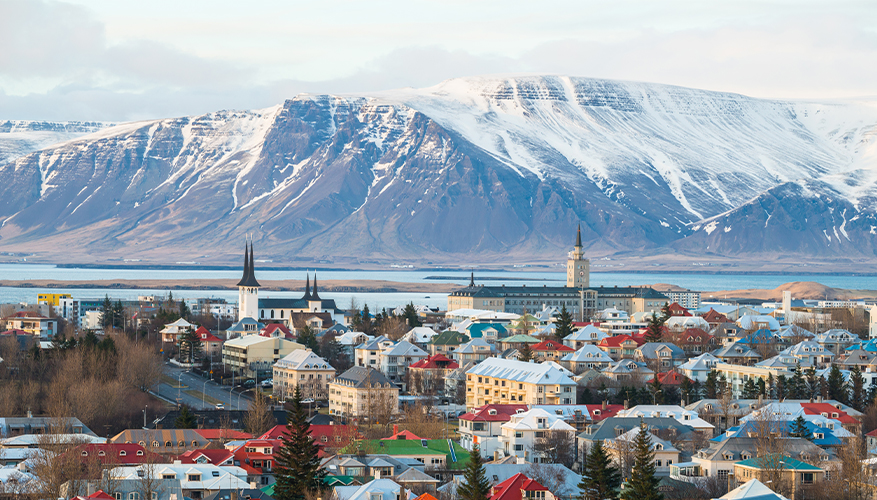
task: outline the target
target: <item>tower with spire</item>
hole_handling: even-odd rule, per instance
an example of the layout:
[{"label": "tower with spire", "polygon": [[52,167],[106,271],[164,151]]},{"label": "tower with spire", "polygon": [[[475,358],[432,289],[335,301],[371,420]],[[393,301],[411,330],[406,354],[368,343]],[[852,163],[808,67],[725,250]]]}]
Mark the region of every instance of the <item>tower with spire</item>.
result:
[{"label": "tower with spire", "polygon": [[256,279],[254,273],[254,254],[252,242],[245,242],[245,251],[243,276],[237,285],[239,289],[238,314],[238,321],[244,318],[250,318],[258,320],[258,292],[260,285]]},{"label": "tower with spire", "polygon": [[318,312],[322,311],[322,300],[319,295],[318,290],[318,285],[316,271],[315,274],[312,291],[307,299],[308,303],[308,310],[312,312]]},{"label": "tower with spire", "polygon": [[589,278],[590,264],[589,260],[584,257],[581,239],[581,230],[579,224],[577,232],[576,242],[573,250],[568,254],[567,273],[567,287],[582,288],[589,288]]}]

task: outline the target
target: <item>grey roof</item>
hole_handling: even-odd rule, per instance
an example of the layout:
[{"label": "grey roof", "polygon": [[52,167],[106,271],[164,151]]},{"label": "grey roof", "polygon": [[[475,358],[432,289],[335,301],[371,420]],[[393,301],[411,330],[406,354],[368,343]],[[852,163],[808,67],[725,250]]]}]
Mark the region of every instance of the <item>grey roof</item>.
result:
[{"label": "grey roof", "polygon": [[[712,441],[708,448],[699,451],[696,456],[703,459],[714,460],[737,461],[744,460],[741,455],[742,452],[749,452],[750,457],[755,456],[759,438],[753,437],[732,437],[720,442]],[[783,438],[784,454],[794,458],[799,457],[803,453],[809,453],[812,459],[826,455],[833,458],[833,454],[802,438]],[[730,453],[731,458],[723,458],[724,453]]]},{"label": "grey roof", "polygon": [[234,492],[234,498],[239,499],[264,500],[274,500],[273,497],[258,489],[247,489],[239,490],[221,489],[202,498],[205,500],[231,500]]},{"label": "grey roof", "polygon": [[754,350],[747,344],[738,342],[722,347],[712,352],[712,354],[718,358],[723,358],[748,357],[763,358],[760,354]]},{"label": "grey roof", "polygon": [[605,440],[614,440],[617,436],[634,428],[639,426],[641,422],[647,425],[651,429],[675,429],[678,436],[684,436],[696,431],[693,427],[681,423],[677,420],[673,418],[663,417],[610,417],[601,421],[588,425],[585,431],[577,435],[578,439],[589,441]]},{"label": "grey roof", "polygon": [[231,331],[235,332],[240,331],[245,331],[243,324],[256,324],[256,330],[258,331],[265,328],[265,324],[260,322],[253,318],[246,317],[241,319],[237,322],[227,328],[226,331]]},{"label": "grey roof", "polygon": [[414,468],[409,468],[403,473],[396,476],[395,480],[398,482],[416,482],[425,483],[423,482],[439,483],[440,481],[425,473],[418,470]]},{"label": "grey roof", "polygon": [[355,366],[335,378],[335,382],[345,383],[345,385],[349,385],[356,388],[365,388],[371,385],[375,385],[379,384],[383,386],[387,384],[391,387],[396,387],[383,373],[370,367]]},{"label": "grey roof", "polygon": [[676,359],[685,357],[684,351],[674,344],[659,342],[649,342],[644,344],[637,349],[645,359],[654,359],[658,358],[657,353],[658,350],[669,349],[671,352],[671,358]]},{"label": "grey roof", "polygon": [[[753,399],[731,399],[729,403],[728,411],[729,415],[746,415],[755,409],[765,405],[768,401]],[[714,413],[723,414],[724,410],[722,406],[722,400],[716,399],[703,399],[685,406],[686,410],[709,413]],[[707,409],[707,405],[710,405],[710,409]]]}]

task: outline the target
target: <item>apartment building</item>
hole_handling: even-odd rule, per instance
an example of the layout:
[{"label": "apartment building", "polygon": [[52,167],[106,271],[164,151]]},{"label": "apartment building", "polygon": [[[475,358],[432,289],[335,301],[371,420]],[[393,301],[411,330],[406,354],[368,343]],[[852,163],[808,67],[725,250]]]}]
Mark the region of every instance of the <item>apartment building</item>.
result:
[{"label": "apartment building", "polygon": [[398,412],[399,387],[394,384],[381,372],[371,367],[355,366],[335,378],[329,383],[329,414],[351,417],[368,417],[377,418]]},{"label": "apartment building", "polygon": [[554,363],[536,363],[494,358],[488,358],[467,371],[466,390],[466,405],[468,410],[488,404],[511,404],[515,403],[534,404],[576,404],[576,382],[570,378],[571,372]]},{"label": "apartment building", "polygon": [[551,433],[558,432],[569,433],[570,437],[574,437],[575,428],[565,422],[562,417],[540,408],[536,408],[524,412],[511,415],[509,421],[502,425],[499,440],[506,455],[522,458],[531,463],[548,463],[541,453],[536,450],[536,446],[540,439],[548,438]]},{"label": "apartment building", "polygon": [[307,399],[322,400],[328,399],[328,385],[334,377],[335,369],[326,361],[308,349],[301,349],[292,352],[273,365],[273,376],[274,394],[279,395],[280,399],[285,399],[294,393],[297,386],[300,390],[303,398]]}]

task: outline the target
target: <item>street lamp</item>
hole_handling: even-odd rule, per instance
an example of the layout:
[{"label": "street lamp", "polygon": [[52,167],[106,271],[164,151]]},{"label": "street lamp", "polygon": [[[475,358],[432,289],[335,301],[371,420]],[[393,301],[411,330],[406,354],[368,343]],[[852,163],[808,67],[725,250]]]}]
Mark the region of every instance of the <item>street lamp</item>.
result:
[{"label": "street lamp", "polygon": [[206,392],[205,394],[206,388],[206,383],[210,380],[205,380],[205,381],[202,387],[202,409],[206,409],[206,401],[205,403],[206,397]]},{"label": "street lamp", "polygon": [[144,431],[147,427],[147,411],[148,405],[145,405],[145,407],[143,411],[144,419],[144,426],[143,424]]},{"label": "street lamp", "polygon": [[181,405],[181,379],[183,372],[180,372],[178,379],[178,396],[177,401],[178,399],[178,405]]},{"label": "street lamp", "polygon": [[656,406],[656,394],[662,392],[662,390],[658,389],[660,390],[655,391],[652,393],[653,399],[653,406]]},{"label": "street lamp", "polygon": [[251,390],[254,390],[254,388],[239,392],[239,395],[237,403],[237,410],[240,410],[240,400],[243,393],[248,392]]}]

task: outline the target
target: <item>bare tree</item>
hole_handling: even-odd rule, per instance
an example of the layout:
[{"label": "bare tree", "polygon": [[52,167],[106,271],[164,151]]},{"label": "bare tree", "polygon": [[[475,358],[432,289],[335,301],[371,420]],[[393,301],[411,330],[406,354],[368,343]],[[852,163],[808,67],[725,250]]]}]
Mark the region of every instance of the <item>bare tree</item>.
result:
[{"label": "bare tree", "polygon": [[256,437],[262,435],[276,425],[276,421],[268,403],[267,399],[260,391],[256,391],[253,401],[250,404],[249,409],[244,418],[244,430]]},{"label": "bare tree", "polygon": [[424,439],[438,439],[444,437],[446,428],[444,418],[440,415],[430,412],[428,408],[420,402],[412,406],[406,407],[402,413],[402,421],[405,429]]},{"label": "bare tree", "polygon": [[39,436],[37,443],[38,449],[30,459],[31,469],[36,478],[35,488],[42,497],[50,498],[70,497],[86,493],[87,479],[80,454],[73,452],[86,441],[83,436],[74,436],[52,432],[48,432]]},{"label": "bare tree", "polygon": [[787,437],[786,428],[778,418],[771,407],[764,407],[753,413],[754,417],[751,421],[755,439],[755,448],[756,462],[759,468],[758,477],[762,482],[771,482],[773,490],[783,495],[790,497],[794,495],[795,485],[793,481],[789,481],[787,475],[783,471],[784,467],[782,459],[785,453]]},{"label": "bare tree", "polygon": [[571,431],[549,430],[544,430],[542,437],[537,434],[532,447],[533,455],[540,457],[540,462],[561,464],[571,469],[576,458],[575,453],[575,448],[574,433]]}]

